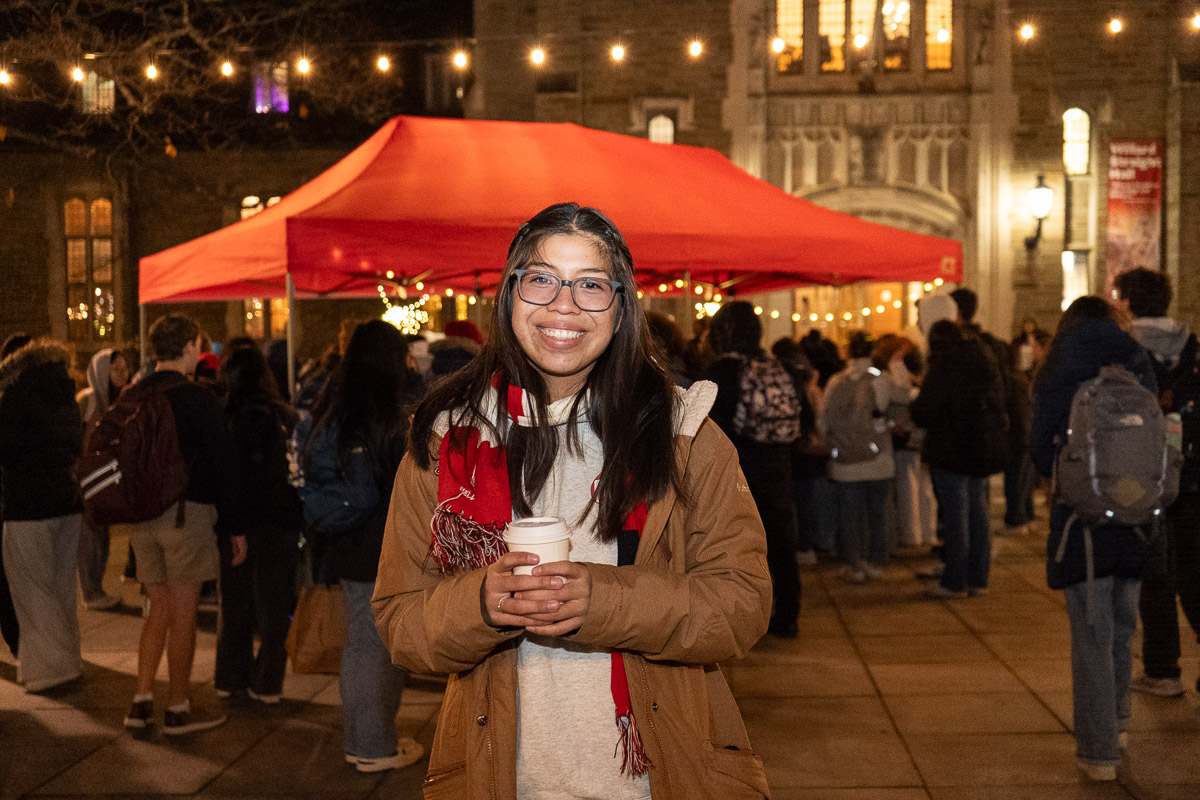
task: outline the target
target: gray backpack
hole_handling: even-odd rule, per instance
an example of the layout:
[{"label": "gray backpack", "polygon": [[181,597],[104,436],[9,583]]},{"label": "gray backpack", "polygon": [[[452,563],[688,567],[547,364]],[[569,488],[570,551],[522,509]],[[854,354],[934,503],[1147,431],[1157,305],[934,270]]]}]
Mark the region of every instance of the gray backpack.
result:
[{"label": "gray backpack", "polygon": [[873,460],[886,450],[891,451],[891,435],[886,417],[877,412],[873,382],[881,376],[878,370],[871,368],[864,374],[852,377],[848,374],[833,387],[826,397],[824,410],[826,431],[825,440],[830,449],[830,457],[839,464],[854,464]]},{"label": "gray backpack", "polygon": [[1075,516],[1087,525],[1113,523],[1139,527],[1154,524],[1178,493],[1181,462],[1181,454],[1167,443],[1166,422],[1156,396],[1140,384],[1132,373],[1120,366],[1106,366],[1095,378],[1080,385],[1072,400],[1066,440],[1057,457],[1055,477],[1058,500],[1072,508]]}]

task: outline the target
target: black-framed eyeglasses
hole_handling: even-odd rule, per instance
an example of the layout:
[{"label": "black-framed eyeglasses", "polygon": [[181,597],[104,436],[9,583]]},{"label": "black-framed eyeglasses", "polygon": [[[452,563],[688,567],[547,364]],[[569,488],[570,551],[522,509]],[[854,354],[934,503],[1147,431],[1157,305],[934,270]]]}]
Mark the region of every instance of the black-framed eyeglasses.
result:
[{"label": "black-framed eyeglasses", "polygon": [[581,311],[600,312],[606,311],[612,304],[618,292],[624,289],[619,281],[593,277],[582,277],[570,280],[562,279],[552,273],[527,269],[518,269],[513,272],[519,296],[522,300],[533,305],[545,306],[554,302],[564,285],[569,288],[573,302]]}]

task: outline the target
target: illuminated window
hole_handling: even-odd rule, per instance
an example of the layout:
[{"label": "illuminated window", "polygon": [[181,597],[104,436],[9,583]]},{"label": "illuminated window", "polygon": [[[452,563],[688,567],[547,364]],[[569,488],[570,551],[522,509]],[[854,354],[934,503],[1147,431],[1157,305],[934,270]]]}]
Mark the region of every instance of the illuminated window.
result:
[{"label": "illuminated window", "polygon": [[1063,116],[1063,161],[1067,175],[1081,175],[1088,174],[1090,170],[1090,117],[1086,112],[1078,108],[1073,108],[1066,111]]},{"label": "illuminated window", "polygon": [[252,81],[252,105],[256,113],[285,113],[289,111],[288,90],[288,80],[289,68],[287,62],[260,62],[254,66]]},{"label": "illuminated window", "polygon": [[1063,276],[1063,295],[1061,303],[1061,307],[1064,311],[1074,300],[1089,293],[1088,267],[1089,265],[1088,252],[1079,250],[1066,250],[1061,253]]},{"label": "illuminated window", "polygon": [[930,70],[949,70],[952,66],[952,36],[953,0],[927,0],[926,9],[926,67]]},{"label": "illuminated window", "polygon": [[113,80],[101,80],[95,71],[87,72],[81,84],[81,111],[88,114],[103,114],[110,113],[114,110],[115,98],[115,85]]},{"label": "illuminated window", "polygon": [[67,336],[70,341],[109,340],[115,336],[115,299],[113,289],[113,226],[111,201],[104,198],[94,199],[89,203],[80,198],[72,198],[64,204],[63,211],[66,257]]},{"label": "illuminated window", "polygon": [[869,52],[870,42],[874,32],[874,21],[876,4],[876,0],[851,0],[850,6],[851,20],[851,42],[855,50],[864,53]]},{"label": "illuminated window", "polygon": [[818,29],[820,44],[821,72],[841,72],[845,70],[845,56],[844,52],[846,33],[845,0],[820,0],[818,22]]},{"label": "illuminated window", "polygon": [[776,54],[778,73],[800,72],[802,68],[803,40],[803,0],[777,0],[776,13],[776,34],[783,43],[783,49]]},{"label": "illuminated window", "polygon": [[883,33],[882,52],[883,65],[886,70],[900,71],[909,69],[911,7],[907,0],[885,0],[881,9],[881,13]]},{"label": "illuminated window", "polygon": [[674,144],[675,125],[672,119],[668,116],[664,114],[659,114],[650,119],[648,126],[648,137],[650,141],[665,144]]}]

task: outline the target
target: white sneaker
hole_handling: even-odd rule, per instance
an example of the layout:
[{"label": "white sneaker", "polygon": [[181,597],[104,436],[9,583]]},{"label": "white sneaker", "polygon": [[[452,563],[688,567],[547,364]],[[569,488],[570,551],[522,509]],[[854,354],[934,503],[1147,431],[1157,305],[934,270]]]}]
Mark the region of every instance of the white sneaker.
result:
[{"label": "white sneaker", "polygon": [[1137,692],[1156,696],[1169,698],[1180,697],[1184,695],[1184,689],[1179,678],[1169,678],[1155,679],[1143,674],[1130,681],[1130,689]]},{"label": "white sneaker", "polygon": [[266,705],[275,705],[280,703],[281,699],[281,694],[260,694],[250,689],[247,689],[247,693],[250,698]]},{"label": "white sneaker", "polygon": [[867,576],[864,570],[847,565],[841,572],[840,576],[843,581],[853,584],[862,584],[866,582]]},{"label": "white sneaker", "polygon": [[1117,767],[1114,765],[1100,765],[1090,764],[1081,760],[1077,760],[1078,766],[1091,781],[1107,782],[1114,781],[1117,779]]},{"label": "white sneaker", "polygon": [[872,580],[879,580],[883,574],[882,570],[878,567],[869,563],[863,563],[858,566],[860,570],[865,573],[866,577]]},{"label": "white sneaker", "polygon": [[393,756],[381,758],[364,758],[345,753],[345,761],[354,765],[358,771],[366,773],[373,773],[406,767],[418,761],[425,753],[425,749],[421,744],[410,738],[406,737],[399,739],[397,753]]}]

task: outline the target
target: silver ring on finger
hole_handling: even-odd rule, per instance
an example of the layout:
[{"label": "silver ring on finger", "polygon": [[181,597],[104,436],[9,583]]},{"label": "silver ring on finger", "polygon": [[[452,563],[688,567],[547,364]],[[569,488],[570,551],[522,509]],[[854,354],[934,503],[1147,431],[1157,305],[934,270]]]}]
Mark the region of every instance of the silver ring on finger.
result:
[{"label": "silver ring on finger", "polygon": [[498,613],[504,613],[502,607],[503,602],[511,597],[511,594],[506,594],[501,596],[498,600],[496,608]]}]

